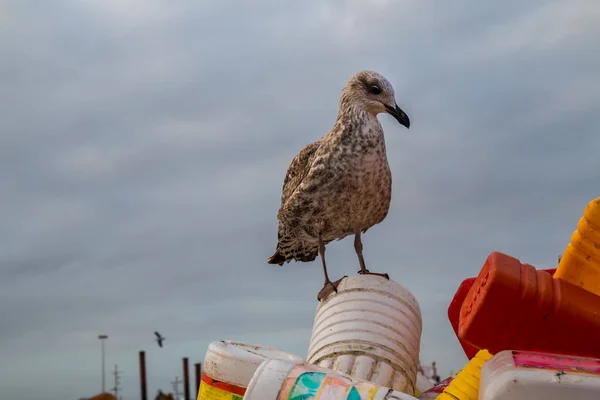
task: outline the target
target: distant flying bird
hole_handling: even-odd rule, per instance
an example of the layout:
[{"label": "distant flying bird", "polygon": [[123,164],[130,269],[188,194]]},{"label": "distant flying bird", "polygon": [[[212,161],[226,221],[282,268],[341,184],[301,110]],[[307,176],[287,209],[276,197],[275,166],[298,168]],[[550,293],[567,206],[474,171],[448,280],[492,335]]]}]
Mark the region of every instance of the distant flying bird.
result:
[{"label": "distant flying bird", "polygon": [[156,337],[156,340],[160,348],[161,347],[162,349],[163,345],[163,341],[167,339],[166,338],[162,336],[156,330],[154,333]]},{"label": "distant flying bird", "polygon": [[[321,257],[325,281],[324,286],[318,296],[319,301],[331,290],[336,291],[339,281],[331,282],[328,276],[325,258],[325,245],[334,240],[339,240],[349,235],[354,235],[354,246],[359,262],[362,274],[372,274],[367,270],[362,252],[361,233],[365,233],[370,227],[383,221],[389,210],[392,186],[391,173],[388,164],[383,129],[376,115],[384,112],[389,113],[402,125],[409,129],[410,123],[409,117],[397,106],[393,87],[385,77],[376,72],[366,70],[353,75],[342,89],[337,119],[330,131],[316,141],[304,147],[291,162],[284,180],[280,208],[278,212],[278,240],[276,250],[267,263],[281,265],[292,260],[306,262],[314,261],[318,253]],[[388,278],[388,274],[375,274]]]}]

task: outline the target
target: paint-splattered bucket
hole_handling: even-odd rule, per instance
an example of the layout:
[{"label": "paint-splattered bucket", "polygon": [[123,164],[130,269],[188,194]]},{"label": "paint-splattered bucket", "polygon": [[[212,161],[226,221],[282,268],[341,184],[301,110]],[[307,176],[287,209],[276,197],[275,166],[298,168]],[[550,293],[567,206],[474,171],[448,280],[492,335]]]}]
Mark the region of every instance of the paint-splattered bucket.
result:
[{"label": "paint-splattered bucket", "polygon": [[260,366],[255,373],[247,389],[244,400],[416,400],[414,397],[364,380],[355,379],[348,375],[306,363],[298,363],[286,360],[269,359]]},{"label": "paint-splattered bucket", "polygon": [[198,400],[242,400],[247,387],[253,375],[262,362],[269,358],[290,360],[294,362],[303,362],[302,358],[275,348],[251,344],[228,341],[215,341],[209,345],[204,361]]},{"label": "paint-splattered bucket", "polygon": [[350,375],[355,378],[367,380],[411,395],[415,393],[422,327],[421,311],[418,302],[411,292],[396,282],[374,275],[359,275],[345,278],[340,282],[337,293],[332,293],[320,302],[316,311],[307,362]]}]

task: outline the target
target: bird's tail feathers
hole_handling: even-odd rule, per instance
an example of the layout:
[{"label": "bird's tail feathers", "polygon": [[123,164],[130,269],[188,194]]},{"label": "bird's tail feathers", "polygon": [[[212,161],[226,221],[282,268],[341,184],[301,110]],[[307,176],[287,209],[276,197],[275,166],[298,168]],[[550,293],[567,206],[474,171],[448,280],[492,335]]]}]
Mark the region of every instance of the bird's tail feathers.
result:
[{"label": "bird's tail feathers", "polygon": [[309,262],[314,261],[318,253],[318,249],[308,251],[301,249],[295,251],[289,252],[285,255],[280,252],[278,248],[275,252],[267,261],[268,264],[277,264],[281,266],[285,263],[292,261]]},{"label": "bird's tail feathers", "polygon": [[275,252],[267,261],[268,264],[278,264],[279,266],[283,266],[283,264],[288,262],[291,260],[289,259],[288,259],[278,251],[280,250],[278,248]]}]

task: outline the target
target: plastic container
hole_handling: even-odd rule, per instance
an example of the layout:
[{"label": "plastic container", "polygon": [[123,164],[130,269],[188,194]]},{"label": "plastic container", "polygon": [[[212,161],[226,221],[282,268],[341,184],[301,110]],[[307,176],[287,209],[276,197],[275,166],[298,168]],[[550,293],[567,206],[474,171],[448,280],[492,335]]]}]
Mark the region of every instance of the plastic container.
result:
[{"label": "plastic container", "polygon": [[556,355],[532,352],[504,351],[497,354],[483,366],[481,377],[479,395],[479,400],[516,400],[520,399],[535,400],[600,400],[600,359],[586,358],[563,355]]},{"label": "plastic container", "polygon": [[556,273],[554,277],[564,280],[581,287],[597,295],[600,295],[600,197],[587,204],[583,216],[579,221],[577,228],[572,235],[570,243],[567,246],[563,254]]},{"label": "plastic container", "polygon": [[416,400],[414,397],[367,381],[355,379],[346,374],[342,374],[332,370],[306,363],[297,363],[286,360],[269,359],[262,364],[255,373],[244,396],[244,400]]},{"label": "plastic container", "polygon": [[338,371],[356,378],[370,381],[409,394],[414,395],[419,360],[420,340],[422,328],[421,312],[417,300],[406,288],[395,282],[376,275],[359,275],[345,278],[340,282],[337,293],[333,293],[320,302],[316,312],[307,360],[310,363]]},{"label": "plastic container", "polygon": [[269,358],[279,358],[297,362],[304,361],[301,357],[275,348],[251,344],[228,341],[216,341],[209,344],[204,360],[198,400],[241,400],[253,375],[262,362]]},{"label": "plastic container", "polygon": [[[457,290],[448,308],[448,317],[452,327],[457,337],[458,338],[458,332],[460,312],[461,307],[469,291],[476,279],[476,277],[472,277],[464,280]],[[479,349],[462,340],[458,339],[464,352],[468,359],[472,359],[477,353]],[[548,273],[552,276],[556,271],[556,269],[541,270]]]},{"label": "plastic container", "polygon": [[480,376],[483,365],[493,356],[488,351],[484,350],[480,350],[465,366],[436,399],[439,400],[477,400],[479,392]]},{"label": "plastic container", "polygon": [[454,378],[452,377],[448,377],[436,385],[424,392],[419,395],[418,398],[420,400],[435,400],[443,391],[450,383]]},{"label": "plastic container", "polygon": [[425,392],[430,389],[434,386],[423,374],[419,373],[417,373],[416,383],[414,396],[417,397],[422,393]]},{"label": "plastic container", "polygon": [[495,354],[503,350],[526,350],[577,355],[600,358],[600,297],[579,287],[559,279],[554,279],[548,274],[533,267],[505,254],[495,252],[490,254],[462,305],[459,324],[459,338],[478,348],[484,348]]},{"label": "plastic container", "polygon": [[[457,290],[448,308],[448,317],[452,327],[457,337],[458,338],[458,331],[460,312],[461,307],[469,291],[476,279],[474,276],[473,278],[468,278],[463,281]],[[469,360],[473,358],[477,353],[479,349],[460,339],[458,339],[462,349]]]}]

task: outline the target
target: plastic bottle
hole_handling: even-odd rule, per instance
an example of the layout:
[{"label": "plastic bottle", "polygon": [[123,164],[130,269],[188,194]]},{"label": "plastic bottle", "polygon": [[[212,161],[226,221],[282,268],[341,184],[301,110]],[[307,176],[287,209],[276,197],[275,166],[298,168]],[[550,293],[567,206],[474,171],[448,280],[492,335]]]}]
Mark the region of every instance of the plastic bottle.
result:
[{"label": "plastic bottle", "polygon": [[533,267],[505,254],[494,252],[488,257],[475,282],[469,291],[461,309],[459,325],[459,338],[478,348],[485,348],[494,354],[504,350],[526,350],[577,355],[600,358],[600,297],[579,287],[559,279],[554,279],[548,274]]},{"label": "plastic bottle", "polygon": [[437,400],[477,400],[479,392],[479,385],[481,370],[483,366],[492,356],[487,350],[480,350],[465,366],[436,399]]},{"label": "plastic bottle", "polygon": [[275,348],[264,346],[223,340],[212,342],[209,346],[205,356],[201,378],[200,389],[198,395],[198,400],[242,400],[248,385],[254,373],[263,361],[269,358],[280,358],[298,362],[303,362],[301,357]]},{"label": "plastic bottle", "polygon": [[534,400],[600,400],[600,359],[532,352],[513,351],[507,350],[497,354],[484,365],[481,374],[479,400],[517,400],[521,399]]},{"label": "plastic bottle", "polygon": [[345,278],[340,282],[337,293],[333,293],[320,302],[316,311],[307,362],[338,371],[359,379],[363,379],[413,395],[415,390],[416,378],[419,359],[420,341],[422,326],[420,306],[412,293],[396,282],[374,275],[359,275]]},{"label": "plastic bottle", "polygon": [[256,371],[247,389],[244,400],[417,400],[414,397],[370,382],[353,378],[348,375],[307,363],[297,363],[288,360],[268,359]]},{"label": "plastic bottle", "polygon": [[597,295],[600,295],[600,197],[588,203],[574,233],[561,258],[555,277],[564,280],[581,287]]},{"label": "plastic bottle", "polygon": [[[460,314],[460,310],[465,299],[469,291],[476,279],[476,277],[472,277],[464,280],[457,290],[448,308],[448,317],[452,327],[457,337],[458,338],[458,333]],[[464,352],[468,359],[472,359],[477,353],[479,349],[460,339],[458,339],[462,347]],[[556,271],[556,269],[546,269],[541,271],[549,273],[552,277]]]}]

